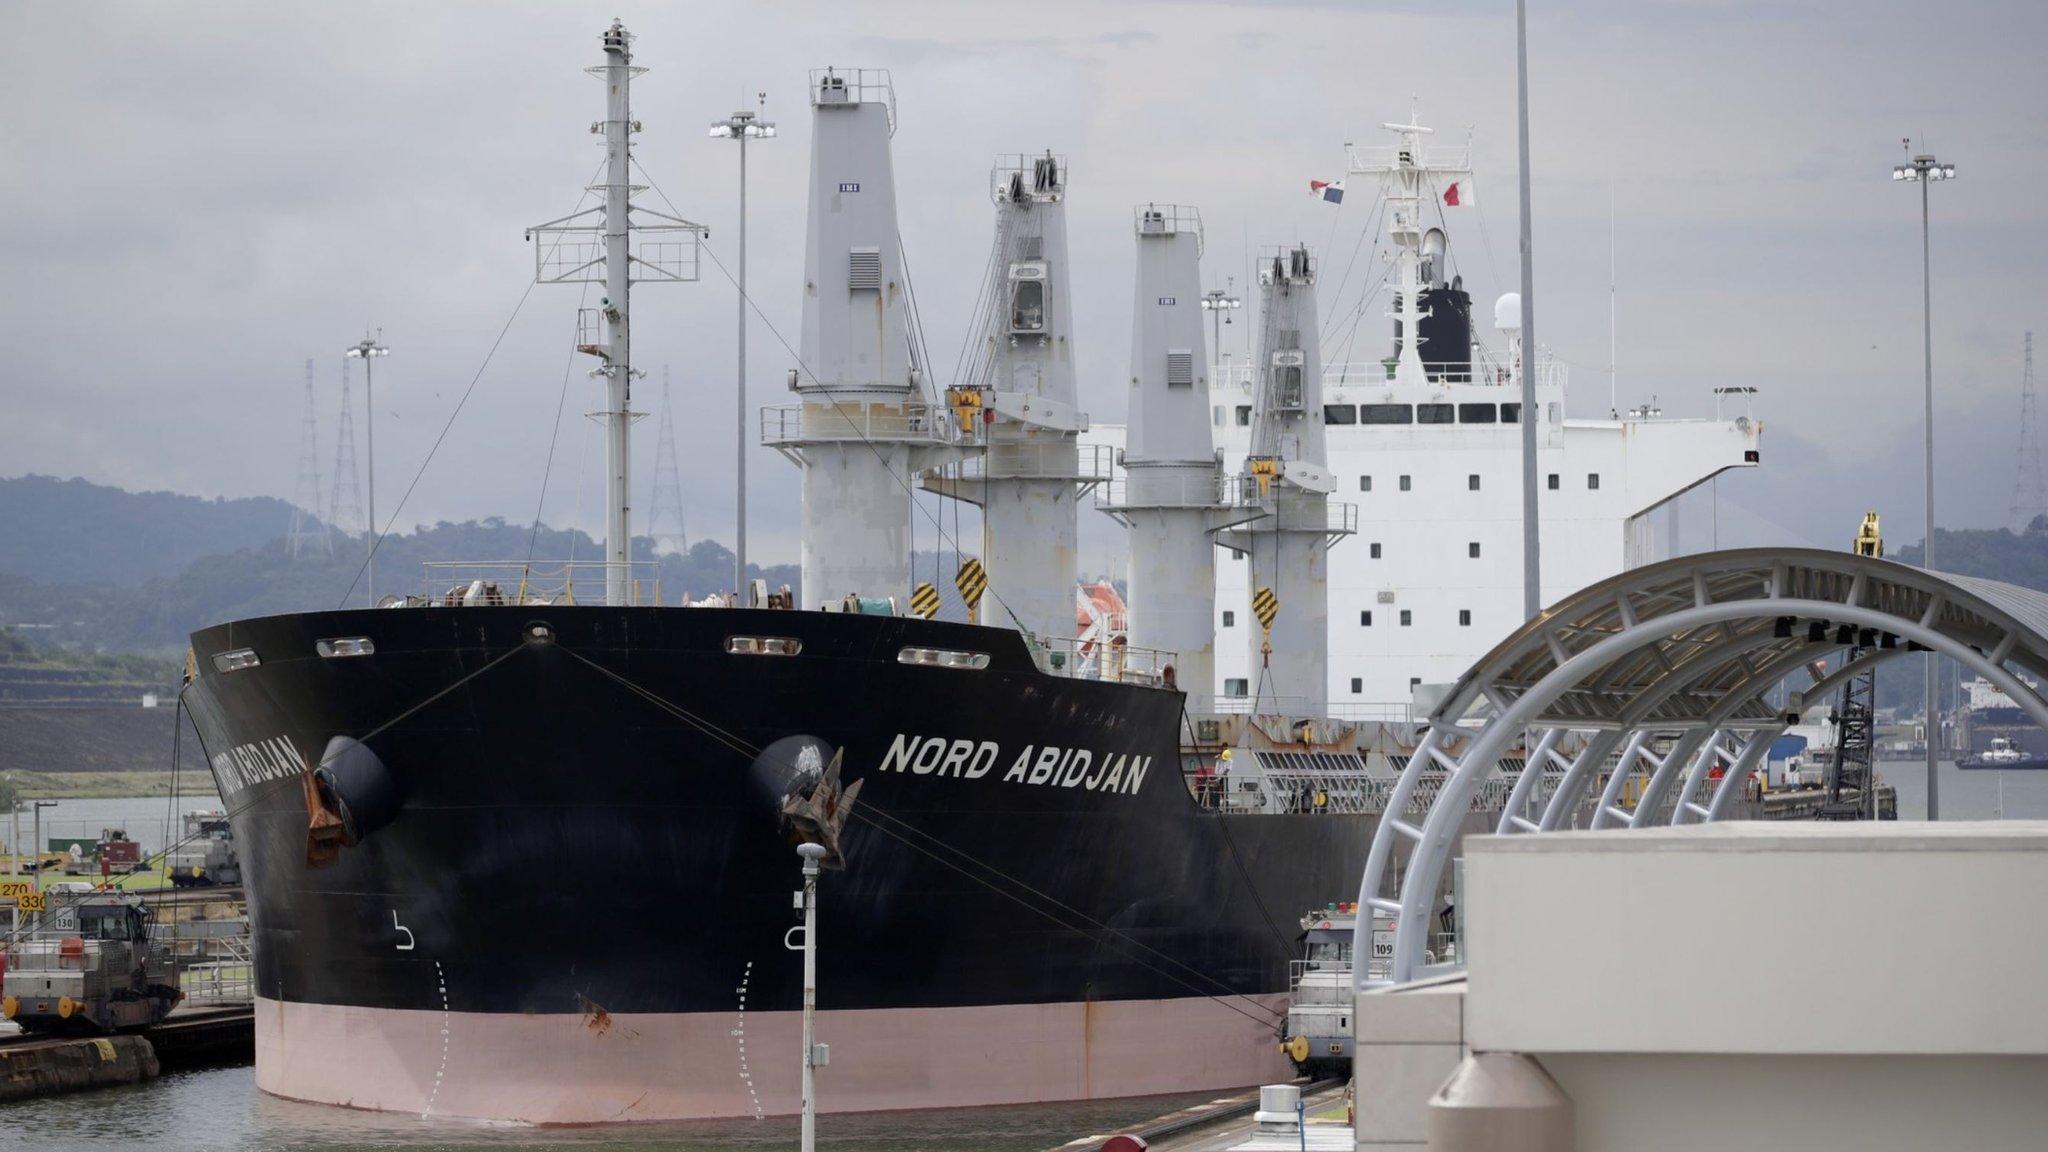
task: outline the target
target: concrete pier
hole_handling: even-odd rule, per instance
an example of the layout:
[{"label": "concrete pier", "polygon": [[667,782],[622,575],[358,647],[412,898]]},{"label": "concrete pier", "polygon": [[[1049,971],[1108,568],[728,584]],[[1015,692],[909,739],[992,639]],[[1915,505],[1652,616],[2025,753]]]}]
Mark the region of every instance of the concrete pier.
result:
[{"label": "concrete pier", "polygon": [[159,1060],[149,1040],[141,1036],[127,1034],[97,1038],[59,1038],[27,1040],[0,1048],[0,1103],[93,1088],[137,1083],[155,1078],[160,1072]]}]

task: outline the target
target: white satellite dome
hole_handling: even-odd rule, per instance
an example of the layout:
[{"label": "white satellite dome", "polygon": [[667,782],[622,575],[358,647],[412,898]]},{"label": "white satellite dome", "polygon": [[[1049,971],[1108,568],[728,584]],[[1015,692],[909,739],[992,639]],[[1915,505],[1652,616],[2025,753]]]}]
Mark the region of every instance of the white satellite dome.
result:
[{"label": "white satellite dome", "polygon": [[1497,329],[1506,332],[1518,332],[1521,327],[1521,298],[1518,292],[1510,292],[1499,296],[1494,307],[1494,322]]}]

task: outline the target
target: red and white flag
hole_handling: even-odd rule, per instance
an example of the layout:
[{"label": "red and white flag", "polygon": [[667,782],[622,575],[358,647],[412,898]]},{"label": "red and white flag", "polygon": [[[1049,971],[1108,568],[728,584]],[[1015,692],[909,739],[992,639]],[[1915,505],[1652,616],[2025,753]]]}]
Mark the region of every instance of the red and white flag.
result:
[{"label": "red and white flag", "polygon": [[1442,198],[1444,205],[1453,207],[1470,205],[1475,202],[1472,186],[1468,180],[1460,180],[1449,185],[1444,192]]},{"label": "red and white flag", "polygon": [[1334,182],[1311,180],[1309,184],[1312,196],[1332,203],[1341,203],[1344,193],[1344,182],[1341,180]]}]

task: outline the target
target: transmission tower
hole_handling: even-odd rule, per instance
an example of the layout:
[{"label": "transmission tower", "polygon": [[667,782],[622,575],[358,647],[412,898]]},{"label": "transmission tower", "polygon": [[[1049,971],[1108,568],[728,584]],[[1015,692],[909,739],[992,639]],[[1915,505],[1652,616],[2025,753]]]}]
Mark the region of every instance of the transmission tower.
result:
[{"label": "transmission tower", "polygon": [[304,369],[304,410],[299,471],[287,541],[289,556],[294,559],[311,554],[332,556],[332,543],[328,526],[321,514],[322,490],[317,424],[317,404],[314,360],[306,359]]},{"label": "transmission tower", "polygon": [[687,545],[673,421],[673,409],[670,401],[668,368],[664,365],[662,414],[658,440],[651,510],[647,530],[657,555],[668,553],[683,554],[687,549]]},{"label": "transmission tower", "polygon": [[366,531],[366,520],[362,505],[353,428],[350,361],[344,357],[341,372],[341,403],[338,429],[333,494],[329,504],[330,522],[336,530],[347,536],[356,536]]},{"label": "transmission tower", "polygon": [[2032,335],[2030,331],[2025,334],[2024,357],[2015,488],[2009,513],[2018,530],[2023,531],[2038,517],[2048,512],[2048,484],[2044,484],[2040,453],[2032,354]]}]

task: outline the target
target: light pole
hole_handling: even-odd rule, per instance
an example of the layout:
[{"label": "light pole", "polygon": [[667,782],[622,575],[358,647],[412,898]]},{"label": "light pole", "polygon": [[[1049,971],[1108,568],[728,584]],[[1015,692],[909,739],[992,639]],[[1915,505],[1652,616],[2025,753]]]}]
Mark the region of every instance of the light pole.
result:
[{"label": "light pole", "polygon": [[821,860],[828,853],[825,845],[807,842],[796,846],[802,861],[803,888],[800,895],[803,914],[802,1058],[800,1152],[815,1152],[815,1068],[827,1062],[827,1049],[815,1042],[816,981],[816,899]]},{"label": "light pole", "polygon": [[[737,140],[739,147],[739,169],[740,191],[737,265],[738,330],[736,401],[737,422],[736,431],[736,576],[735,591],[742,604],[746,604],[747,574],[746,543],[746,490],[747,408],[746,385],[747,319],[749,303],[746,290],[746,221],[747,145],[749,140],[772,138],[777,134],[774,123],[760,119],[757,112],[741,110],[724,120],[712,122],[709,131],[711,137]],[[765,92],[756,94],[759,103],[765,107]]]},{"label": "light pole", "polygon": [[366,441],[368,488],[367,507],[368,530],[366,540],[368,550],[367,565],[368,606],[376,607],[374,555],[380,534],[376,517],[374,477],[374,413],[372,365],[375,359],[389,355],[389,349],[380,343],[381,333],[380,328],[375,336],[368,334],[357,344],[345,349],[345,357],[362,359],[365,363]]},{"label": "light pole", "polygon": [[[1923,568],[1933,570],[1935,549],[1934,420],[1931,338],[1931,275],[1928,184],[1955,178],[1955,165],[1940,162],[1930,154],[1913,155],[1909,163],[1895,166],[1892,179],[1918,183],[1921,189],[1923,260],[1924,436],[1925,537],[1923,547]],[[1937,744],[1940,733],[1936,675],[1936,653],[1929,651],[1926,658],[1926,773],[1927,819],[1938,820]],[[1910,139],[1901,142],[1910,150]]]},{"label": "light pole", "polygon": [[[31,858],[35,866],[35,883],[37,891],[41,892],[45,886],[43,882],[41,820],[41,813],[43,809],[57,806],[57,801],[32,801],[32,853]],[[43,914],[39,910],[36,914],[35,925],[39,930],[41,926]]]},{"label": "light pole", "polygon": [[1534,620],[1541,611],[1539,514],[1537,490],[1536,361],[1539,347],[1534,331],[1533,266],[1526,18],[1526,0],[1517,0],[1518,130],[1519,141],[1520,251],[1521,272],[1520,291],[1520,425],[1522,452],[1523,548],[1523,584],[1525,619]]},{"label": "light pole", "polygon": [[1222,324],[1231,322],[1227,313],[1241,307],[1242,300],[1225,289],[1213,289],[1205,292],[1201,302],[1202,308],[1212,314],[1212,325],[1214,352],[1219,361],[1226,357],[1221,344],[1220,331]]}]

